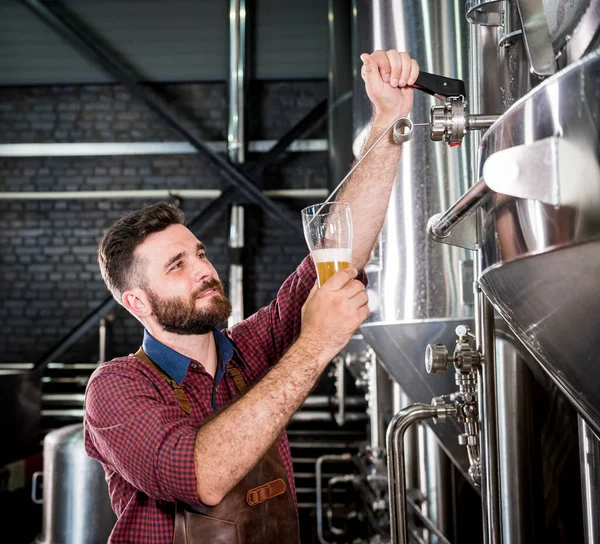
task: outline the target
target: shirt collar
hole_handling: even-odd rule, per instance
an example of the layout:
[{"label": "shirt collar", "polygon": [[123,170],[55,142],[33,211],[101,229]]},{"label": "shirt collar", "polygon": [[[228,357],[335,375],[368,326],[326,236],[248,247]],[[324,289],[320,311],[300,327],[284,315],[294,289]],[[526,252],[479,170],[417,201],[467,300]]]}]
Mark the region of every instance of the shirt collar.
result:
[{"label": "shirt collar", "polygon": [[[142,347],[147,356],[164,372],[179,384],[182,383],[187,374],[191,359],[184,355],[165,345],[156,339],[145,329]],[[213,332],[217,349],[218,363],[215,379],[218,382],[224,374],[225,366],[231,359],[233,355],[233,345],[226,336],[216,329]]]}]

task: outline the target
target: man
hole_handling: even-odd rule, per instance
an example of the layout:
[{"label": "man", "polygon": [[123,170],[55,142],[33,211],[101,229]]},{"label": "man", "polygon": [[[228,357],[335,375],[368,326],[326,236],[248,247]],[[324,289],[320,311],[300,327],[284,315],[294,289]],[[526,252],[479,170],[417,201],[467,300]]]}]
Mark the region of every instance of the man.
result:
[{"label": "man", "polygon": [[[179,210],[163,203],[139,210],[121,219],[106,232],[99,246],[99,262],[104,280],[115,298],[146,327],[142,348],[135,354],[102,364],[91,377],[86,392],[85,437],[87,454],[103,463],[117,522],[111,536],[110,543],[271,543],[298,544],[299,536],[291,455],[284,428],[314,386],[329,362],[347,343],[368,314],[366,288],[356,277],[367,262],[384,220],[401,150],[390,137],[384,138],[346,184],[338,198],[351,204],[354,228],[352,268],[338,272],[318,290],[314,264],[308,256],[282,286],[275,301],[230,329],[219,332],[216,327],[227,320],[231,307],[203,246],[185,226]],[[406,87],[417,79],[419,65],[406,54],[393,50],[362,55],[362,74],[374,111],[367,149],[396,118],[407,115],[412,107],[412,88]]]}]

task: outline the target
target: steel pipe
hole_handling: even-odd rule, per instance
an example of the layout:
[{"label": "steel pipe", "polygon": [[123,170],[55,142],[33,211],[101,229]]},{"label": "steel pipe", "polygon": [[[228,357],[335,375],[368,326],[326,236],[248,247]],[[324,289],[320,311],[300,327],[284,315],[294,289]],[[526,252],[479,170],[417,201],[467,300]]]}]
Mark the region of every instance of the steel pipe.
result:
[{"label": "steel pipe", "polygon": [[482,444],[481,453],[481,467],[482,509],[484,525],[484,544],[500,544],[502,540],[502,530],[500,512],[500,483],[498,449],[498,433],[496,396],[495,353],[495,333],[494,310],[488,298],[484,296],[482,300],[481,318],[482,322],[482,338],[481,345],[482,349],[483,363],[480,367],[478,381]]},{"label": "steel pipe", "polygon": [[584,534],[585,544],[596,544],[600,543],[600,511],[599,507],[600,497],[600,442],[598,438],[591,429],[579,415],[578,417],[581,480],[582,492]]},{"label": "steel pipe", "polygon": [[442,405],[413,404],[398,412],[389,424],[386,435],[389,495],[390,525],[392,544],[408,544],[406,487],[403,438],[406,431],[411,425],[419,421],[434,418],[444,419],[450,415],[455,415],[456,411],[453,406]]},{"label": "steel pipe", "polygon": [[446,211],[441,214],[435,215],[429,220],[427,228],[429,235],[435,240],[439,240],[448,237],[454,227],[477,209],[485,202],[486,198],[490,195],[491,191],[483,179],[481,179],[461,197]]},{"label": "steel pipe", "polygon": [[[166,190],[135,190],[93,191],[46,191],[0,192],[0,200],[89,200],[112,199],[167,199],[171,198],[192,199],[215,199],[226,193],[219,190],[205,189]],[[316,198],[326,196],[330,193],[325,189],[299,189],[295,190],[272,190],[264,191],[264,195],[274,198],[284,198],[288,199],[299,198]]]},{"label": "steel pipe", "polygon": [[315,468],[316,488],[316,503],[317,525],[317,535],[320,544],[330,544],[323,536],[322,487],[322,466],[325,461],[334,462],[352,462],[352,455],[348,453],[338,455],[323,455],[316,460]]}]

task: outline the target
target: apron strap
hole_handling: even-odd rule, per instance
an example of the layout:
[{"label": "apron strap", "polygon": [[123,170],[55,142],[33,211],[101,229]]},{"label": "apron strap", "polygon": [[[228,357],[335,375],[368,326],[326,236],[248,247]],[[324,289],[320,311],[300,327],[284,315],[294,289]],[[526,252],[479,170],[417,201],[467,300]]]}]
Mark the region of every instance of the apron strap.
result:
[{"label": "apron strap", "polygon": [[[191,412],[191,408],[187,397],[184,390],[176,381],[171,378],[157,365],[148,357],[141,346],[138,351],[133,355],[137,358],[142,360],[158,372],[165,381],[170,385],[174,392],[183,411],[189,415]],[[232,379],[240,395],[244,395],[249,389],[247,383],[240,370],[230,363],[227,362],[226,369]]]},{"label": "apron strap", "polygon": [[165,373],[149,358],[141,347],[134,355],[137,358],[142,360],[157,371],[166,382],[170,385],[174,392],[183,411],[189,415],[191,412],[191,408],[187,397],[183,388],[174,380]]}]

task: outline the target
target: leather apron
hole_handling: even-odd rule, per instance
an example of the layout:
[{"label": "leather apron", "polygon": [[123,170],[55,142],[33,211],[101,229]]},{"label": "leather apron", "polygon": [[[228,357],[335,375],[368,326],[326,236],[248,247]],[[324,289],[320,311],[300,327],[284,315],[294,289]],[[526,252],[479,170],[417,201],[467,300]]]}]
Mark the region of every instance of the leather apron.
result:
[{"label": "leather apron", "polygon": [[[282,461],[277,445],[273,444],[257,464],[225,497],[218,505],[211,507],[195,507],[177,501],[173,544],[300,544],[297,512],[287,478],[287,473]],[[134,355],[153,367],[167,382],[173,389],[183,411],[190,415],[191,409],[183,388],[162,371],[141,349]],[[226,368],[241,396],[247,392],[248,387],[239,369],[228,362]]]}]

